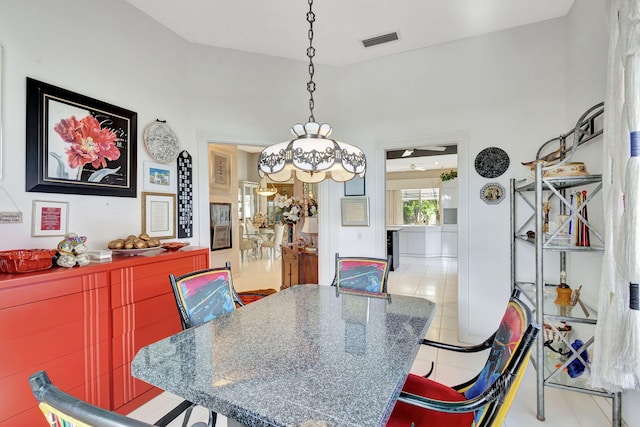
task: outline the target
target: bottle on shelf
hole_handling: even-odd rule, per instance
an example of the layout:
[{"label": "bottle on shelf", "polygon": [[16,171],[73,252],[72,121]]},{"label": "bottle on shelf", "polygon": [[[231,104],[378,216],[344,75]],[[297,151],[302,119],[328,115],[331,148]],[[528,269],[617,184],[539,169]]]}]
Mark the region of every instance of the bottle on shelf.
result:
[{"label": "bottle on shelf", "polygon": [[571,312],[572,307],[572,290],[570,286],[566,283],[566,272],[561,270],[560,275],[560,283],[556,289],[557,296],[554,302],[558,307],[558,314],[562,316],[569,316]]},{"label": "bottle on shelf", "polygon": [[[580,238],[580,242],[579,246],[587,247],[590,246],[590,235],[589,237],[590,232],[588,227],[586,221],[588,221],[587,208],[586,204],[582,209],[581,214],[585,222],[581,221]],[[586,190],[582,190],[582,201],[586,200],[587,194]]]}]

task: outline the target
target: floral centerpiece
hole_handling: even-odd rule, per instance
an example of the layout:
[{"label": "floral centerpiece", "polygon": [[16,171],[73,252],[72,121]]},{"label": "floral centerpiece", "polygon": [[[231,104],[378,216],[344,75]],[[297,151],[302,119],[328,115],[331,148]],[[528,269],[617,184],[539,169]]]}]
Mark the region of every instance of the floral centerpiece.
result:
[{"label": "floral centerpiece", "polygon": [[253,223],[254,227],[259,228],[264,228],[268,227],[268,222],[266,217],[261,213],[256,213],[256,214],[253,219]]},{"label": "floral centerpiece", "polygon": [[274,197],[274,201],[277,207],[282,210],[282,215],[281,220],[283,224],[296,224],[302,217],[303,213],[302,204],[300,199],[293,197],[289,197],[285,195],[276,194]]}]

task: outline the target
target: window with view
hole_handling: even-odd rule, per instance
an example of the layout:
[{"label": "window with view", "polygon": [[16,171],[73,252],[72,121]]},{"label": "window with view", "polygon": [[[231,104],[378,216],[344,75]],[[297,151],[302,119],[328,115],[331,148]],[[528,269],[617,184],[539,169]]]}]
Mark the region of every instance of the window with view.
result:
[{"label": "window with view", "polygon": [[439,188],[424,188],[422,189],[406,189],[402,190],[403,224],[420,225],[437,225],[439,222],[439,208],[438,204],[439,196]]}]

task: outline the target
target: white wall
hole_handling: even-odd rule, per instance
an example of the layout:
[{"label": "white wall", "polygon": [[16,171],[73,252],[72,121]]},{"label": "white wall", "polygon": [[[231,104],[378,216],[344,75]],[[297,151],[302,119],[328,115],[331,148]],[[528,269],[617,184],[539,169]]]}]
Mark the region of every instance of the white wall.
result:
[{"label": "white wall", "polygon": [[144,126],[157,118],[166,120],[177,134],[183,148],[189,148],[186,88],[184,81],[186,59],[183,41],[168,32],[160,25],[142,17],[139,12],[123,2],[109,2],[72,0],[15,2],[2,0],[0,4],[0,43],[4,48],[3,102],[4,110],[3,179],[0,184],[11,196],[23,213],[23,223],[15,225],[0,225],[0,249],[55,247],[60,237],[30,238],[32,200],[69,201],[69,230],[87,236],[89,247],[104,248],[108,240],[130,234],[138,234],[141,228],[140,199],[25,192],[25,77],[30,77],[137,112],[138,116],[138,182],[141,186],[142,160],[151,160],[144,151],[140,134]]},{"label": "white wall", "polygon": [[[519,162],[531,160],[542,142],[567,130],[584,109],[603,98],[607,43],[603,0],[579,0],[567,18],[476,37],[336,69],[316,65],[316,118],[333,124],[335,138],[362,146],[368,158],[366,193],[371,199],[371,227],[340,227],[340,201],[343,185],[326,181],[319,186],[321,228],[320,281],[331,280],[333,252],[380,256],[385,254],[384,149],[410,141],[454,139],[463,143],[459,167],[460,197],[469,214],[460,226],[469,232],[460,249],[460,329],[463,340],[484,337],[494,329],[509,291],[509,204],[487,205],[479,199],[479,190],[486,182],[498,182],[508,189],[510,177],[524,177],[529,173]],[[25,80],[28,76],[138,112],[138,166],[148,159],[140,138],[143,126],[157,118],[167,120],[180,139],[180,145],[194,156],[197,189],[194,244],[208,245],[207,143],[211,142],[267,145],[287,138],[290,125],[307,120],[307,62],[286,60],[187,43],[122,0],[103,1],[95,0],[0,0],[0,45],[4,46],[3,95],[3,177],[0,183],[23,212],[22,224],[0,226],[0,249],[54,247],[60,238],[30,238],[32,199],[70,201],[70,230],[89,237],[89,246],[102,247],[115,236],[138,232],[140,225],[140,199],[36,193],[25,193]],[[512,163],[505,175],[490,181],[475,173],[473,161],[477,153],[490,145],[506,149]],[[633,403],[624,405],[627,422],[639,418]],[[13,210],[10,202],[0,196],[0,211]]]},{"label": "white wall", "polygon": [[[254,144],[269,144],[286,137],[291,120],[303,120],[307,116],[294,117],[293,111],[301,111],[291,101],[297,80],[292,77],[295,70],[300,82],[299,105],[304,108],[304,64],[296,71],[296,62],[189,44],[124,1],[72,0],[30,0],[22,1],[0,0],[0,45],[4,46],[3,103],[4,121],[3,178],[0,184],[9,194],[23,214],[23,223],[13,225],[0,224],[0,250],[22,248],[55,247],[60,237],[30,238],[32,200],[69,201],[69,230],[88,237],[88,247],[103,248],[112,238],[141,232],[141,213],[140,198],[123,198],[25,192],[25,77],[30,77],[137,112],[138,116],[138,195],[141,191],[142,162],[150,159],[144,150],[141,137],[144,126],[157,118],[165,120],[176,133],[182,149],[187,149],[194,157],[197,196],[194,201],[196,211],[193,244],[208,246],[208,197],[206,148],[199,144],[203,137],[220,142],[242,142]],[[8,198],[0,197],[0,211],[15,210]]]},{"label": "white wall", "polygon": [[[367,194],[371,199],[372,212],[382,212],[379,222],[384,222],[384,154],[382,149],[403,140],[417,140],[460,132],[468,135],[467,156],[461,156],[458,168],[460,183],[468,188],[461,196],[469,212],[467,223],[458,225],[468,231],[468,244],[460,249],[460,338],[474,340],[494,330],[501,314],[495,307],[502,306],[508,297],[510,288],[509,219],[509,204],[507,200],[498,205],[487,205],[479,199],[480,188],[488,182],[498,182],[508,189],[511,176],[526,176],[527,171],[519,162],[533,159],[536,150],[542,142],[564,129],[566,121],[566,22],[562,19],[463,40],[338,69],[333,93],[340,107],[331,119],[336,138],[365,147],[369,166],[367,172]],[[343,253],[363,250],[374,256],[384,255],[384,224],[377,223],[368,228],[340,229],[331,243]],[[511,166],[503,176],[493,180],[482,178],[474,171],[473,162],[478,151],[491,146],[503,148],[511,157]],[[339,229],[339,199],[342,193],[337,184],[331,184],[331,230]],[[464,264],[463,253],[468,253],[468,264]]]}]

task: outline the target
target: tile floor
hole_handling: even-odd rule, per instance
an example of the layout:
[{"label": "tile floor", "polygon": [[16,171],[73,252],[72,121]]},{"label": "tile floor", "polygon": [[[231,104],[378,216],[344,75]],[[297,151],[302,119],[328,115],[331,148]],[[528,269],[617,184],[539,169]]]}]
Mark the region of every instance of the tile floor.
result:
[{"label": "tile floor", "polygon": [[[437,305],[436,314],[426,338],[457,344],[457,260],[453,258],[401,258],[399,270],[389,273],[389,293],[418,296],[433,300]],[[601,427],[610,425],[610,400],[579,393],[550,388],[545,388],[546,422],[542,423],[536,419],[536,391],[534,370],[529,366],[503,427]],[[432,378],[446,384],[453,385],[468,379],[478,372],[486,359],[486,352],[465,355],[424,347],[420,350],[411,372],[424,374],[430,367],[431,361],[435,361],[435,369]],[[269,287],[279,288],[281,259],[271,260],[266,254],[262,259],[249,258],[244,261],[241,272],[234,272],[234,285],[238,291]],[[168,393],[164,393],[131,413],[132,417],[154,423],[159,417],[182,400]],[[207,412],[202,408],[196,408],[191,418],[192,423],[206,420]],[[224,416],[218,416],[217,427],[227,427],[227,421]],[[177,419],[170,426],[181,426],[181,419]]]}]

